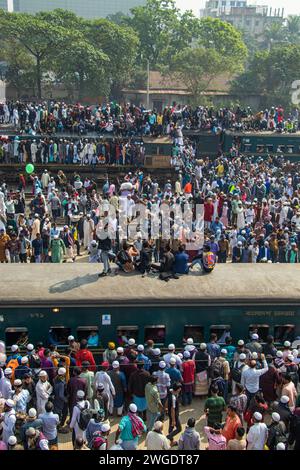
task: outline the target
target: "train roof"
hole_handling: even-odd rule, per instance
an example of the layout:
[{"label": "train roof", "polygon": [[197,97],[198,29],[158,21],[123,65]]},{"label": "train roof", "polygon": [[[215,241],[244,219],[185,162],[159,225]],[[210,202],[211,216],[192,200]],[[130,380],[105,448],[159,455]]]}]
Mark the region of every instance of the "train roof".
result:
[{"label": "train roof", "polygon": [[216,305],[220,306],[259,305],[300,305],[300,265],[276,264],[234,264],[218,265],[211,275],[203,275],[198,272],[194,272],[187,276],[183,276],[178,280],[170,280],[169,284],[151,276],[143,278],[137,274],[122,274],[98,279],[99,265],[93,264],[67,264],[40,264],[16,265],[12,264],[0,265],[0,310],[5,307],[40,306],[56,307],[71,306],[75,307],[92,306],[158,306],[162,305],[171,306],[185,305],[190,306]]}]

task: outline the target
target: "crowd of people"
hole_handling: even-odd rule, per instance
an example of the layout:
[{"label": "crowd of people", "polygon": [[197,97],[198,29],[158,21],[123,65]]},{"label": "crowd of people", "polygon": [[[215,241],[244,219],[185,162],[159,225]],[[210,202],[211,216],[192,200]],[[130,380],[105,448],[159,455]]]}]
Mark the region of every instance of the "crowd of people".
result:
[{"label": "crowd of people", "polygon": [[[59,434],[72,433],[73,450],[138,450],[143,442],[147,450],[199,450],[205,448],[209,450],[300,450],[300,397],[298,393],[300,354],[300,341],[293,343],[285,340],[283,350],[277,349],[271,335],[263,344],[257,333],[252,332],[248,341],[238,340],[235,346],[229,332],[223,345],[213,332],[209,343],[194,344],[193,338],[187,338],[183,348],[176,349],[175,344],[170,344],[165,353],[155,346],[154,341],[148,340],[145,347],[130,337],[121,347],[110,341],[98,364],[86,339],[79,341],[69,335],[67,349],[58,351],[56,346],[50,343],[47,348],[40,342],[35,346],[29,342],[21,351],[17,344],[12,345],[8,354],[4,343],[0,341],[0,450],[57,450],[59,446]],[[182,412],[190,413],[190,407],[201,401],[196,397],[203,398],[204,413],[196,405],[195,412],[187,419],[185,430],[181,424]],[[168,430],[166,434],[164,423],[167,419]],[[200,420],[204,426],[200,428]]]},{"label": "crowd of people", "polygon": [[[146,174],[142,169],[113,180],[108,179],[100,188],[92,178],[82,178],[77,171],[69,178],[61,170],[55,175],[46,170],[40,175],[34,173],[30,176],[19,175],[18,189],[13,190],[3,181],[0,192],[0,262],[63,262],[65,253],[74,262],[77,256],[89,253],[89,262],[98,262],[100,258],[105,264],[104,273],[111,271],[109,263],[120,251],[127,252],[121,256],[123,264],[127,262],[134,266],[142,261],[142,273],[152,270],[152,264],[165,260],[166,271],[184,275],[190,271],[189,263],[196,264],[201,255],[200,248],[205,244],[213,254],[216,262],[249,263],[263,262],[282,263],[299,263],[300,241],[300,163],[290,163],[281,156],[268,158],[240,156],[196,159],[194,145],[186,140],[183,145],[175,144],[173,156],[176,180],[165,181]],[[32,195],[31,200],[24,200],[29,191]],[[124,229],[123,220],[127,223]]]},{"label": "crowd of people", "polygon": [[256,112],[249,107],[238,106],[234,108],[223,107],[218,109],[213,107],[181,105],[176,103],[165,107],[161,112],[154,109],[146,109],[144,105],[124,104],[113,102],[106,103],[102,105],[84,106],[79,103],[73,104],[51,100],[43,102],[37,102],[9,101],[0,103],[0,124],[10,125],[18,132],[34,135],[39,134],[49,134],[70,133],[78,135],[85,135],[89,133],[105,134],[109,133],[118,136],[127,137],[147,135],[157,136],[164,135],[175,135],[177,127],[193,131],[197,129],[211,131],[215,133],[225,130],[245,131],[261,131],[265,130],[283,132],[296,132],[299,128],[299,110],[295,109],[286,115],[281,105]]}]

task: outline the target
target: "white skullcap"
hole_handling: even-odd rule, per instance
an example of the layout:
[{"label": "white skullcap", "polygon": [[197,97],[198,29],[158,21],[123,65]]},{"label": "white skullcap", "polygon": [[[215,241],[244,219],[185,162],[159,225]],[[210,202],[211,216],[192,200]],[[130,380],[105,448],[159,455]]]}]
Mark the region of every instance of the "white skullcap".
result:
[{"label": "white skullcap", "polygon": [[13,408],[15,405],[13,400],[12,399],[8,399],[5,401],[5,405],[11,408]]},{"label": "white skullcap", "polygon": [[133,403],[131,404],[130,404],[129,408],[130,412],[135,413],[137,412],[137,406]]},{"label": "white skullcap", "polygon": [[17,438],[14,436],[10,436],[8,440],[8,444],[12,446],[16,445],[17,443]]},{"label": "white skullcap", "polygon": [[138,351],[143,352],[144,350],[144,346],[142,345],[138,345],[137,348]]},{"label": "white skullcap", "polygon": [[36,429],[32,427],[31,427],[27,429],[25,433],[27,435],[25,436],[31,437],[36,435]]},{"label": "white skullcap", "polygon": [[34,350],[34,345],[30,343],[30,344],[27,345],[27,350],[30,351]]},{"label": "white skullcap", "polygon": [[161,430],[163,426],[163,423],[160,421],[156,421],[154,424],[154,430],[157,431]]},{"label": "white skullcap", "polygon": [[37,412],[35,408],[30,408],[28,412],[28,416],[31,418],[35,418],[37,416]]},{"label": "white skullcap", "polygon": [[190,345],[192,345],[194,343],[193,338],[188,338],[187,340],[187,344]]},{"label": "white skullcap", "polygon": [[11,368],[7,368],[4,370],[4,374],[7,375],[13,374],[12,373],[12,369]]},{"label": "white skullcap", "polygon": [[279,413],[273,412],[272,415],[272,420],[276,422],[279,422],[281,418],[280,417]]},{"label": "white skullcap", "polygon": [[160,361],[159,364],[159,368],[163,369],[166,368],[166,363],[164,361]]},{"label": "white skullcap", "polygon": [[257,359],[258,357],[258,356],[257,352],[253,352],[251,355],[251,356],[253,359]]},{"label": "white skullcap", "polygon": [[286,357],[290,360],[293,361],[294,359],[294,355],[292,354],[290,354]]},{"label": "white skullcap", "polygon": [[175,345],[173,344],[169,344],[168,349],[169,350],[175,350]]},{"label": "white skullcap", "polygon": [[156,356],[160,356],[161,352],[162,351],[158,348],[156,348],[153,350],[153,354]]},{"label": "white skullcap", "polygon": [[242,361],[246,359],[246,355],[243,353],[242,352],[239,356],[239,359]]},{"label": "white skullcap", "polygon": [[280,398],[280,402],[284,404],[285,404],[289,403],[289,397],[285,395],[284,395]]},{"label": "white skullcap", "polygon": [[169,362],[171,365],[175,365],[176,363],[176,359],[173,357],[171,357]]},{"label": "white skullcap", "polygon": [[285,341],[284,343],[284,347],[290,347],[291,345],[292,344],[288,341]]},{"label": "white skullcap", "polygon": [[22,385],[22,381],[23,380],[17,379],[15,380],[14,381],[14,386],[18,386]]},{"label": "white skullcap", "polygon": [[113,361],[112,366],[115,370],[116,369],[120,367],[120,365],[118,361]]},{"label": "white skullcap", "polygon": [[47,372],[43,370],[39,372],[38,376],[41,377],[46,377],[47,376]]},{"label": "white skullcap", "polygon": [[227,350],[226,349],[222,349],[221,352],[222,355],[227,355]]},{"label": "white skullcap", "polygon": [[135,345],[135,340],[132,338],[128,340],[128,345],[132,346]]},{"label": "white skullcap", "polygon": [[110,431],[111,428],[109,424],[107,423],[103,423],[101,426],[101,432],[106,432]]},{"label": "white skullcap", "polygon": [[18,345],[12,345],[11,347],[11,351],[14,352],[15,352],[19,349]]},{"label": "white skullcap", "polygon": [[185,359],[191,358],[189,357],[191,356],[189,351],[184,351],[183,355]]},{"label": "white skullcap", "polygon": [[286,450],[286,448],[285,444],[281,442],[282,443],[278,443],[276,447],[276,450]]},{"label": "white skullcap", "polygon": [[200,349],[203,350],[205,350],[207,347],[206,343],[201,343],[200,345]]},{"label": "white skullcap", "polygon": [[21,363],[24,364],[28,363],[28,358],[29,357],[25,356],[21,358]]},{"label": "white skullcap", "polygon": [[255,332],[252,336],[253,341],[254,340],[258,340],[259,338],[259,337]]},{"label": "white skullcap", "polygon": [[70,335],[69,337],[68,335],[68,341],[73,341],[75,339],[74,336]]},{"label": "white skullcap", "polygon": [[122,347],[118,347],[117,349],[117,353],[122,354],[124,353],[124,348]]},{"label": "white skullcap", "polygon": [[58,375],[62,376],[65,375],[66,375],[66,369],[64,367],[60,367],[58,370]]},{"label": "white skullcap", "polygon": [[254,416],[254,418],[258,421],[262,421],[262,414],[258,412],[255,412],[253,416]]},{"label": "white skullcap", "polygon": [[182,353],[178,353],[177,355],[181,360],[183,358],[183,354]]},{"label": "white skullcap", "polygon": [[293,349],[292,353],[295,358],[298,357],[298,353],[299,353],[297,349]]},{"label": "white skullcap", "polygon": [[77,393],[77,398],[79,398],[83,399],[85,396],[85,392],[82,390],[78,390]]},{"label": "white skullcap", "polygon": [[243,340],[239,340],[238,343],[239,346],[243,346],[245,344]]},{"label": "white skullcap", "polygon": [[283,356],[283,355],[282,351],[277,351],[276,355],[278,358],[282,358]]}]

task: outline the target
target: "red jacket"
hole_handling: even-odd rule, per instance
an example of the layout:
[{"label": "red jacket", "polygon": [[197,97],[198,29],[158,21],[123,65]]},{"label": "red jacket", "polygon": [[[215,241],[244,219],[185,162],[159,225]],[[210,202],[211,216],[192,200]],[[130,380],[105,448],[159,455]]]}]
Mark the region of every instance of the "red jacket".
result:
[{"label": "red jacket", "polygon": [[82,362],[87,361],[90,363],[89,371],[96,371],[96,364],[93,355],[89,350],[85,349],[82,349],[78,351],[75,356],[76,361],[76,365],[80,367],[82,366]]},{"label": "red jacket", "polygon": [[209,222],[211,223],[214,212],[214,205],[211,203],[204,203],[204,221]]},{"label": "red jacket", "polygon": [[195,362],[192,360],[187,360],[182,363],[182,371],[183,383],[186,384],[193,384],[195,380]]}]

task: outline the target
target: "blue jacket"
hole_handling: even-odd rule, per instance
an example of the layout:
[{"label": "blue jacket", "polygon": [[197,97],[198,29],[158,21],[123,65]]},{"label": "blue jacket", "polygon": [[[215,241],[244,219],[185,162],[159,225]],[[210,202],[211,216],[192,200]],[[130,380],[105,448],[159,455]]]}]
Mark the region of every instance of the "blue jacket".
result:
[{"label": "blue jacket", "polygon": [[271,254],[270,249],[263,246],[259,249],[259,253],[257,259],[258,262],[262,260],[263,258],[267,258],[268,261],[271,260]]}]

